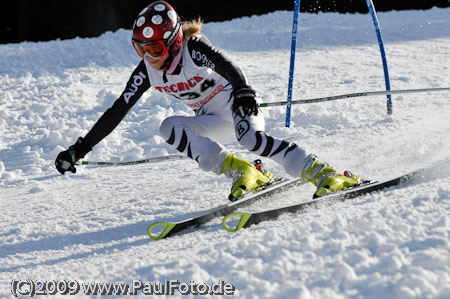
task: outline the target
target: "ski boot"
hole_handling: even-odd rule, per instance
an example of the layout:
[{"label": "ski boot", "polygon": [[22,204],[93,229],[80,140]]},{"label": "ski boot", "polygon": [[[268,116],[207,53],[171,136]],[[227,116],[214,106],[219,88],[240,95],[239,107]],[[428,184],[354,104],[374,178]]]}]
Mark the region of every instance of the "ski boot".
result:
[{"label": "ski boot", "polygon": [[249,162],[245,160],[239,158],[229,153],[228,155],[222,164],[221,173],[225,174],[228,177],[233,178],[233,181],[231,191],[229,198],[230,201],[236,201],[237,199],[248,191],[253,190],[258,190],[262,186],[270,182],[273,178],[273,174],[268,171],[263,169],[260,160],[256,165],[257,169]]},{"label": "ski boot", "polygon": [[313,183],[317,188],[316,192],[314,194],[313,199],[336,191],[344,190],[348,188],[356,185],[361,182],[360,176],[354,175],[347,171],[344,172],[344,176],[336,172],[338,171],[326,163],[322,163],[318,161],[316,155],[310,155],[309,160],[304,169],[303,168],[302,178]]}]

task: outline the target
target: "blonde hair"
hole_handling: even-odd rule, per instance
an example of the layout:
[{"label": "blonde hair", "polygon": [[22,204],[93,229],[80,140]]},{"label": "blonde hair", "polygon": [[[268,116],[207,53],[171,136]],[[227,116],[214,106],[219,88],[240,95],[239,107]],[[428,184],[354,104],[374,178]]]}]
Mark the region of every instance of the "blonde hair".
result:
[{"label": "blonde hair", "polygon": [[183,23],[182,27],[183,37],[183,43],[185,42],[191,37],[201,33],[201,30],[203,23],[202,19],[199,17],[198,19],[189,21]]}]

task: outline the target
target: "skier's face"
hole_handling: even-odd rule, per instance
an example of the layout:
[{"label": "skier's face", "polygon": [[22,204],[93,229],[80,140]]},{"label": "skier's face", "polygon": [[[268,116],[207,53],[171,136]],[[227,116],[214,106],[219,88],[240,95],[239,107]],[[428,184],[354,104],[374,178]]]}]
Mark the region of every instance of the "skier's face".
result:
[{"label": "skier's face", "polygon": [[164,64],[166,60],[169,56],[169,52],[167,50],[162,57],[158,59],[154,59],[148,56],[145,56],[145,57],[152,67],[157,70],[160,70],[161,68]]}]

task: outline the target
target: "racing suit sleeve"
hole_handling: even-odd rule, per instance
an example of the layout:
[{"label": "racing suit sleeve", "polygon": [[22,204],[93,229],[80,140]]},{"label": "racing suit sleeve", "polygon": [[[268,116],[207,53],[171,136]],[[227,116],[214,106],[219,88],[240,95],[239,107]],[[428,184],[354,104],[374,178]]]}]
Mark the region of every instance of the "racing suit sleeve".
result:
[{"label": "racing suit sleeve", "polygon": [[144,60],[141,61],[132,74],[126,85],[125,89],[120,96],[114,103],[98,120],[84,138],[84,142],[93,147],[114,130],[143,94],[146,91],[150,88],[150,84]]},{"label": "racing suit sleeve", "polygon": [[193,61],[196,65],[201,67],[205,66],[210,68],[222,76],[229,82],[230,82],[234,90],[246,87],[249,87],[246,79],[240,68],[236,66],[233,62],[220,51],[212,45],[206,37],[200,35],[191,37],[188,41],[188,50]]}]

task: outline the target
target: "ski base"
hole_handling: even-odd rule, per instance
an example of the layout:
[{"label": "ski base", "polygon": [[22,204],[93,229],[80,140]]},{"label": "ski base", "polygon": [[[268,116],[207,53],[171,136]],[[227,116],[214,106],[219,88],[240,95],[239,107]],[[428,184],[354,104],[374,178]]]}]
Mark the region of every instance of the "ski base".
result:
[{"label": "ski base", "polygon": [[[247,228],[253,225],[264,221],[276,219],[281,215],[285,213],[294,213],[326,201],[336,201],[338,200],[343,201],[347,199],[353,198],[389,187],[398,185],[410,179],[417,174],[421,172],[421,169],[398,177],[396,178],[380,182],[375,181],[363,184],[353,188],[348,189],[344,191],[339,191],[307,201],[302,203],[280,208],[254,213],[240,213],[240,212],[229,214],[223,219],[222,224],[225,229],[230,232],[236,232],[243,228]],[[237,226],[230,227],[227,222],[232,217],[238,218]]]}]

